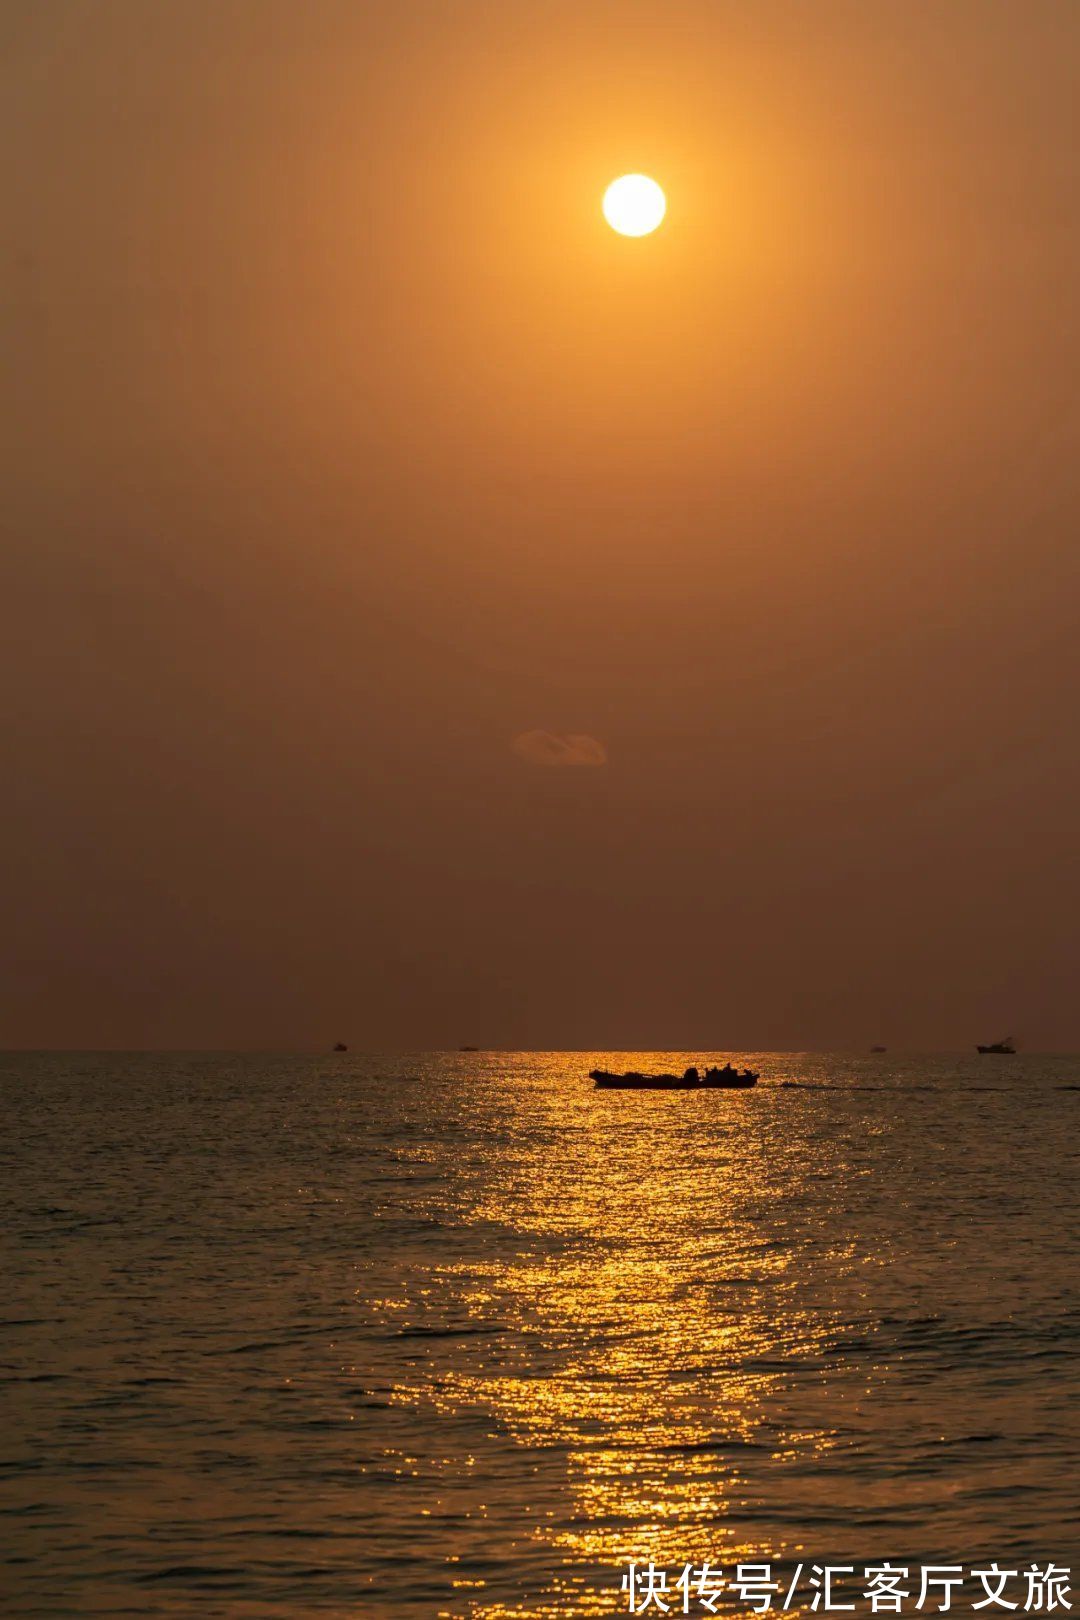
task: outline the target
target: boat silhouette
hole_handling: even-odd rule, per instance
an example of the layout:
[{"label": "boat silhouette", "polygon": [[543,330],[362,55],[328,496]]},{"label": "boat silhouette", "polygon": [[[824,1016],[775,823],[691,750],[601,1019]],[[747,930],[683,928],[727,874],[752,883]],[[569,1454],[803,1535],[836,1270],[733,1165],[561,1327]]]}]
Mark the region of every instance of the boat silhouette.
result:
[{"label": "boat silhouette", "polygon": [[348,1048],[346,1044],[342,1042],[337,1042],[333,1047],[333,1051],[337,1053],[347,1052]]},{"label": "boat silhouette", "polygon": [[999,1041],[984,1045],[977,1045],[976,1050],[979,1055],[1015,1055],[1016,1047],[1012,1037],[1008,1036]]},{"label": "boat silhouette", "polygon": [[646,1074],[636,1071],[618,1073],[597,1069],[589,1072],[597,1088],[604,1089],[696,1090],[705,1089],[747,1089],[757,1084],[759,1074],[748,1069],[740,1072],[727,1063],[724,1067],[707,1068],[703,1076],[695,1067],[690,1067],[682,1075],[668,1074]]}]

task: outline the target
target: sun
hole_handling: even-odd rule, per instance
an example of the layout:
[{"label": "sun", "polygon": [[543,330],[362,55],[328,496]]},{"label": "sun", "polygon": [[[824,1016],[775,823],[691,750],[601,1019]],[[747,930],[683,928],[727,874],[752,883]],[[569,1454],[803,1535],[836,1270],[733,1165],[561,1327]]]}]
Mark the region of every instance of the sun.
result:
[{"label": "sun", "polygon": [[663,191],[656,181],[642,174],[633,173],[624,175],[612,182],[605,192],[602,205],[605,218],[614,230],[625,236],[637,237],[649,234],[659,226],[666,213],[666,199]]}]

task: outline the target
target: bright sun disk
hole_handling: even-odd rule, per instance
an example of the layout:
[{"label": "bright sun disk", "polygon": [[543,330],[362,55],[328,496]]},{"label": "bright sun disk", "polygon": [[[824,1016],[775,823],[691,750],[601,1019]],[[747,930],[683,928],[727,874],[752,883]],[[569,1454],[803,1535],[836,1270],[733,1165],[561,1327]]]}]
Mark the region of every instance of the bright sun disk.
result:
[{"label": "bright sun disk", "polygon": [[659,226],[666,212],[666,199],[663,191],[656,181],[642,174],[626,174],[612,182],[606,190],[603,201],[603,213],[608,223],[620,234],[636,237],[651,233]]}]

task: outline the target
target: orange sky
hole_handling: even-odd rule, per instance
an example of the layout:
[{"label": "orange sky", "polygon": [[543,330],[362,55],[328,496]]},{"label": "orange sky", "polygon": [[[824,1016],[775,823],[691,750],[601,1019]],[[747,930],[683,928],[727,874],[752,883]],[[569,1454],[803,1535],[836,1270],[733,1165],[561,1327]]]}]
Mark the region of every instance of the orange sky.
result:
[{"label": "orange sky", "polygon": [[[0,272],[4,314],[3,746],[0,1043],[15,1045],[608,1045],[645,1046],[964,1045],[1014,1029],[1030,1046],[1076,1047],[1076,727],[1077,9],[1072,0],[875,1],[661,0],[377,4],[241,0],[149,7],[140,0],[19,0],[0,17],[5,208]],[[653,238],[617,238],[599,215],[604,186],[627,169],[652,173],[668,191],[668,219]]]}]

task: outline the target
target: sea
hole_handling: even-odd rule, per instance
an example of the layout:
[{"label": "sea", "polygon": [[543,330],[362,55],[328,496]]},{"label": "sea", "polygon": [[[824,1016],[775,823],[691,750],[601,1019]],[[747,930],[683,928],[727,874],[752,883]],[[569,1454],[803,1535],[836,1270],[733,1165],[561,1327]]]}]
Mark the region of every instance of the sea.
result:
[{"label": "sea", "polygon": [[[1077,1499],[1080,1058],[946,1054],[485,1052],[346,1054],[13,1054],[1,1057],[3,1277],[0,1341],[0,1608],[8,1616],[386,1617],[498,1620],[646,1613],[762,1613],[744,1585],[753,1566],[775,1612],[812,1613],[829,1570],[829,1606],[869,1613],[867,1568],[909,1570],[901,1612],[940,1613],[941,1587],[919,1589],[927,1566],[961,1570],[951,1610],[1001,1616],[970,1572],[996,1564],[1025,1613],[1025,1570],[1076,1569],[1071,1605],[1080,1608]],[[762,1072],[752,1092],[597,1092],[591,1067],[681,1069],[726,1057]]]}]

